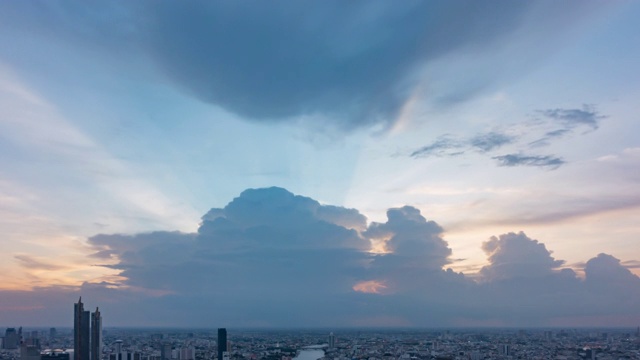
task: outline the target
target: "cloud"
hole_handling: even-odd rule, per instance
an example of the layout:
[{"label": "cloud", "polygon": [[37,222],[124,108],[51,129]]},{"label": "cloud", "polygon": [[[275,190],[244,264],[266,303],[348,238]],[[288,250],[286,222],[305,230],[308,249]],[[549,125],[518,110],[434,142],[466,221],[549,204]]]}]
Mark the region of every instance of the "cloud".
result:
[{"label": "cloud", "polygon": [[[30,292],[2,291],[2,307],[13,311],[0,311],[0,322],[28,324],[42,325],[43,318],[61,325],[78,295],[101,308],[112,324],[147,326],[209,325],[230,326],[355,326],[359,324],[422,326],[446,326],[487,323],[509,326],[546,326],[561,320],[566,324],[610,325],[623,314],[627,316],[624,324],[638,322],[636,298],[640,290],[640,279],[629,272],[618,259],[604,253],[586,262],[584,281],[569,269],[563,269],[564,262],[554,258],[544,244],[521,233],[507,233],[490,239],[482,245],[489,262],[476,274],[461,274],[444,268],[454,260],[441,226],[422,215],[419,209],[409,206],[388,209],[386,222],[368,222],[357,210],[322,204],[310,198],[293,194],[282,188],[247,189],[222,208],[214,208],[205,214],[196,233],[167,232],[163,231],[135,234],[99,234],[88,239],[96,258],[110,268],[120,270],[119,276],[77,287],[36,288]],[[382,241],[389,252],[385,254],[370,253],[372,240]]]},{"label": "cloud", "polygon": [[531,142],[528,144],[532,147],[540,147],[549,145],[554,141],[561,138],[567,134],[570,133],[570,129],[556,129],[558,130],[547,131],[542,137]]},{"label": "cloud", "polygon": [[598,112],[593,105],[583,105],[583,109],[565,109],[559,108],[544,110],[538,110],[537,113],[544,115],[543,119],[536,118],[535,120],[508,124],[501,129],[477,134],[466,138],[461,138],[451,134],[442,135],[432,142],[410,153],[411,157],[418,158],[435,156],[440,157],[449,157],[458,156],[471,152],[479,154],[489,154],[493,151],[506,146],[519,150],[519,154],[510,154],[491,157],[501,166],[529,166],[557,168],[567,163],[562,158],[550,155],[528,155],[524,154],[528,149],[548,146],[573,132],[576,127],[587,126],[593,130],[597,130],[599,121],[606,117]]},{"label": "cloud", "polygon": [[487,152],[498,148],[504,145],[512,143],[515,140],[513,136],[510,136],[503,133],[495,132],[488,132],[490,133],[480,134],[470,139],[470,145],[482,152]]},{"label": "cloud", "polygon": [[552,274],[556,269],[564,264],[564,261],[556,260],[551,256],[551,252],[546,249],[545,245],[526,236],[523,232],[502,234],[498,237],[493,236],[490,240],[483,243],[482,248],[488,257],[489,265],[483,267],[480,271],[484,281],[491,281],[522,277],[537,277]]},{"label": "cloud", "polygon": [[485,153],[499,148],[505,145],[513,143],[516,138],[501,132],[493,131],[492,132],[480,133],[472,137],[465,139],[456,139],[449,135],[442,136],[432,143],[412,152],[410,156],[416,158],[434,156],[458,156],[470,151],[481,153]]},{"label": "cloud", "polygon": [[622,265],[619,259],[607,254],[602,253],[586,262],[586,265],[584,269],[587,283],[595,285],[599,287],[607,287],[616,286],[622,288],[634,288],[640,285],[640,278],[639,278],[628,270],[628,268]]},{"label": "cloud", "polygon": [[439,270],[450,261],[451,250],[441,236],[443,229],[433,221],[427,221],[416,208],[409,206],[387,210],[387,223],[372,223],[363,235],[368,238],[386,238],[385,247],[392,253],[388,256],[378,257],[376,263],[386,263],[390,260],[402,262],[403,266],[414,266],[420,268],[424,267]]},{"label": "cloud", "polygon": [[[584,104],[581,109],[570,109],[558,108],[542,110],[537,111],[542,115],[558,122],[566,127],[555,131],[567,131],[579,126],[586,126],[591,128],[594,130],[598,129],[600,120],[607,117],[602,115],[594,108],[596,106]],[[553,135],[557,135],[558,133],[552,133]]]},{"label": "cloud", "polygon": [[[80,1],[66,2],[62,5],[42,4],[3,4],[0,21],[11,38],[27,38],[47,45],[46,49],[77,58],[95,57],[96,62],[105,63],[121,72],[151,77],[189,96],[225,109],[245,119],[262,122],[292,121],[297,123],[302,119],[334,125],[344,130],[380,125],[390,129],[414,95],[424,90],[420,100],[442,106],[470,99],[508,77],[515,76],[494,57],[522,56],[512,44],[529,44],[551,43],[570,23],[565,21],[545,21],[545,31],[539,31],[539,21],[530,21],[527,15],[545,16],[545,20],[569,14],[578,19],[586,6],[547,4],[533,6],[527,2],[498,1],[490,7],[468,0],[453,2],[411,2],[392,4],[382,1],[360,1],[346,2],[331,0],[304,4],[293,1],[277,1],[266,4],[235,2],[158,3],[151,1],[117,4],[102,4],[97,8]],[[448,61],[445,73],[437,66],[447,58],[470,53],[485,60],[461,64]],[[527,72],[535,66],[529,53],[517,73]],[[523,26],[533,31],[518,32]],[[550,49],[538,50],[546,55]],[[522,33],[538,34],[525,37]],[[468,80],[453,81],[457,77]],[[459,76],[463,71],[470,76]]]},{"label": "cloud", "polygon": [[443,136],[438,139],[432,143],[414,151],[409,156],[416,158],[420,157],[439,156],[449,156],[460,155],[465,152],[459,150],[465,147],[465,143],[458,140],[453,139],[449,136]]},{"label": "cloud", "polygon": [[59,270],[64,268],[63,266],[52,264],[46,262],[27,255],[16,255],[13,257],[19,261],[21,266],[25,267],[31,270]]},{"label": "cloud", "polygon": [[498,162],[499,166],[507,167],[522,166],[545,167],[555,169],[565,164],[564,160],[558,157],[547,155],[542,156],[538,155],[509,154],[508,154],[492,157]]}]

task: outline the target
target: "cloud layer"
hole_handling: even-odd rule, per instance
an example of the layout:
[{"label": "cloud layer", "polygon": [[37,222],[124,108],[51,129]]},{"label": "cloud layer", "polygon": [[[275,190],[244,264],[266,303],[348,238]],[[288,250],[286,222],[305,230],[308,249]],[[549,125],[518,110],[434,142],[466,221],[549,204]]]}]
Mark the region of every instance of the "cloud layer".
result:
[{"label": "cloud layer", "polygon": [[[480,61],[464,65],[451,72],[468,81],[440,77],[430,66],[451,55],[472,53],[474,57],[490,56],[497,50],[503,50],[521,27],[539,27],[538,22],[527,19],[527,15],[545,16],[545,20],[566,14],[578,19],[586,6],[553,3],[537,4],[499,0],[489,6],[475,1],[390,3],[382,1],[327,1],[307,3],[280,0],[264,4],[249,2],[198,2],[187,4],[148,1],[114,4],[102,3],[99,11],[81,1],[73,1],[62,4],[37,3],[3,4],[0,19],[15,36],[44,40],[48,46],[60,46],[66,57],[69,44],[85,46],[98,56],[96,61],[109,63],[111,68],[138,75],[153,69],[155,78],[192,97],[223,108],[248,120],[267,122],[312,119],[336,125],[345,130],[376,125],[388,128],[396,121],[404,105],[417,93],[429,93],[423,99],[438,106],[464,101],[509,76],[508,71],[490,61]],[[520,36],[517,42],[538,45],[542,42],[551,43],[568,24],[564,21],[545,21],[545,31],[530,31],[537,36]],[[550,114],[569,121],[584,117],[558,112]],[[528,56],[521,70],[528,71],[533,56]],[[153,64],[142,69],[129,68],[139,62]],[[514,52],[509,52],[511,58],[520,55]]]},{"label": "cloud layer", "polygon": [[[64,313],[79,292],[86,299],[93,299],[109,316],[111,324],[141,325],[258,326],[453,326],[499,324],[507,326],[549,325],[562,320],[565,324],[619,325],[620,316],[625,316],[632,325],[639,320],[637,298],[640,294],[640,279],[613,257],[602,253],[585,263],[583,280],[561,260],[554,259],[543,243],[528,237],[523,232],[498,235],[482,244],[489,261],[477,274],[456,273],[445,268],[453,261],[451,249],[443,237],[443,228],[423,216],[418,209],[410,206],[389,209],[386,223],[369,223],[357,210],[322,204],[310,198],[295,195],[282,188],[248,189],[223,208],[214,208],[204,215],[198,233],[160,232],[136,234],[100,234],[88,239],[97,263],[121,271],[119,278],[94,284],[86,283],[80,289],[52,287],[37,289],[29,293],[3,291],[4,307],[16,310],[2,313],[3,322],[18,321],[18,316],[40,315],[59,308]],[[25,256],[19,259],[24,263],[41,264]],[[371,252],[378,243],[385,251]],[[29,296],[30,301],[22,302],[23,296]]]}]

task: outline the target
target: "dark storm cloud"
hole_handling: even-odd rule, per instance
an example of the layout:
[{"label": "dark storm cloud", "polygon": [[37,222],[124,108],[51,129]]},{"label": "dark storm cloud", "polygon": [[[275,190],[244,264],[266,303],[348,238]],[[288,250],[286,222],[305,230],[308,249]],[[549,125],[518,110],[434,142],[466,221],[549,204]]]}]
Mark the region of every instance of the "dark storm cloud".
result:
[{"label": "dark storm cloud", "polygon": [[499,166],[509,167],[520,166],[545,167],[548,168],[555,169],[566,163],[564,160],[558,157],[547,155],[542,156],[538,155],[510,154],[492,157],[498,162]]},{"label": "dark storm cloud", "polygon": [[[457,326],[485,324],[512,326],[547,326],[560,319],[569,325],[596,316],[600,319],[623,316],[633,324],[637,319],[640,279],[634,275],[616,258],[602,253],[584,264],[585,280],[581,279],[560,260],[555,259],[545,245],[521,233],[508,233],[493,237],[483,244],[489,263],[476,274],[467,275],[443,268],[451,262],[451,249],[443,237],[444,229],[411,206],[388,209],[386,222],[366,224],[366,218],[356,210],[321,204],[311,198],[295,195],[281,188],[248,189],[223,208],[215,208],[204,215],[198,233],[160,232],[137,234],[96,235],[88,240],[98,259],[114,262],[108,268],[120,270],[119,277],[77,287],[38,288],[30,292],[2,291],[0,322],[16,323],[17,319],[34,313],[38,324],[46,317],[55,324],[64,323],[72,303],[81,295],[92,307],[94,302],[110,318],[110,324],[160,326],[190,325],[195,326],[354,326],[358,325]],[[382,255],[369,253],[369,240],[384,241],[390,253]],[[594,325],[613,325],[605,321]]]},{"label": "dark storm cloud", "polygon": [[[301,116],[319,116],[323,122],[332,122],[344,130],[379,124],[387,127],[394,122],[401,108],[424,81],[424,69],[434,62],[455,53],[470,52],[481,55],[506,43],[508,36],[521,26],[531,3],[504,0],[488,3],[466,0],[447,2],[427,2],[343,1],[331,0],[308,2],[287,1],[255,2],[249,1],[180,3],[147,1],[120,3],[103,2],[98,6],[79,1],[56,3],[45,2],[4,5],[0,20],[9,29],[23,36],[44,40],[49,44],[70,44],[101,54],[100,60],[118,64],[118,70],[141,72],[125,66],[134,66],[140,60],[151,61],[172,86],[200,100],[219,106],[244,118],[256,121],[296,120]],[[429,101],[443,104],[463,101],[474,96],[505,75],[501,67],[477,64],[475,81],[452,88],[429,82]],[[548,4],[550,11],[565,13],[571,7]],[[553,26],[564,27],[559,21]]]},{"label": "dark storm cloud", "polygon": [[518,26],[520,18],[528,4],[505,1],[494,2],[491,7],[472,1],[449,3],[412,2],[394,3],[362,1],[348,2],[337,1],[307,2],[276,1],[268,3],[244,2],[223,2],[180,4],[167,3],[153,4],[147,46],[150,53],[174,82],[202,100],[219,105],[244,117],[257,120],[277,120],[295,116],[320,114],[338,120],[343,127],[348,128],[378,123],[391,124],[419,80],[416,74],[423,65],[444,55],[471,45],[477,48],[495,41]]}]

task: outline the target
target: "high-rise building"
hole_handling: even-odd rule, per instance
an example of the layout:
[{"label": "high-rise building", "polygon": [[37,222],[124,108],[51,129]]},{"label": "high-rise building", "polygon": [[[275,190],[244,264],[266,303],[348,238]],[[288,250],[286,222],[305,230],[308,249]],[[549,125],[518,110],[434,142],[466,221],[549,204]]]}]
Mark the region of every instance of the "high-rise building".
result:
[{"label": "high-rise building", "polygon": [[5,332],[5,335],[3,344],[3,348],[6,349],[17,349],[20,341],[19,334],[17,333],[15,328],[7,328]]},{"label": "high-rise building", "polygon": [[161,350],[161,360],[171,360],[172,358],[172,347],[171,343],[166,343],[162,345]]},{"label": "high-rise building", "polygon": [[500,354],[506,356],[510,356],[512,355],[511,346],[508,344],[501,344],[498,349]]},{"label": "high-rise building", "polygon": [[329,335],[328,340],[328,345],[330,349],[331,349],[335,348],[336,340],[335,336],[333,332],[332,331]]},{"label": "high-rise building", "polygon": [[91,360],[100,360],[102,352],[102,320],[101,313],[97,307],[95,312],[91,314],[91,352]]},{"label": "high-rise building", "polygon": [[57,331],[55,327],[51,327],[49,331],[49,339],[54,341],[57,336]]},{"label": "high-rise building", "polygon": [[227,333],[226,328],[218,328],[218,336],[217,340],[218,352],[218,360],[222,360],[223,358],[223,353],[227,351]]},{"label": "high-rise building", "polygon": [[74,304],[74,360],[90,360],[90,312],[84,310],[83,304],[80,297],[78,303]]},{"label": "high-rise building", "polygon": [[41,355],[40,353],[40,349],[34,345],[29,345],[25,343],[22,343],[20,349],[20,360],[40,360]]}]

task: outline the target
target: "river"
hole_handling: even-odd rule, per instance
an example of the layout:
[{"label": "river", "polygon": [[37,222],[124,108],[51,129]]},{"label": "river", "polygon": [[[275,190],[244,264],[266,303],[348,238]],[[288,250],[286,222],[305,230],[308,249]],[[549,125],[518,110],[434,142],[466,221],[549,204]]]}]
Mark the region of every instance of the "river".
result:
[{"label": "river", "polygon": [[308,349],[301,349],[298,354],[294,359],[295,360],[316,360],[321,358],[325,356],[324,350],[320,349],[312,349],[306,348]]}]

